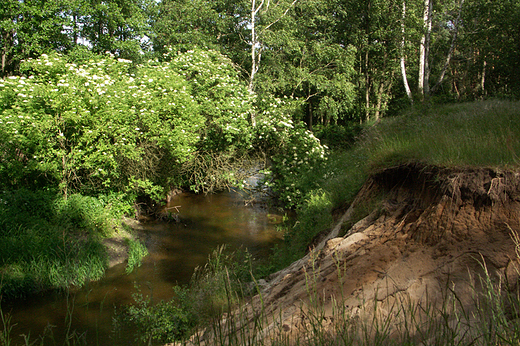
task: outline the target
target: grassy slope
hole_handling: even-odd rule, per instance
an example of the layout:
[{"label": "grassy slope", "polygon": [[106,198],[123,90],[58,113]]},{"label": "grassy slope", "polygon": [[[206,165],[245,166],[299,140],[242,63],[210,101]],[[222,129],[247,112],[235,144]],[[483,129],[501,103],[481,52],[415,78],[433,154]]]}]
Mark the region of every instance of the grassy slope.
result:
[{"label": "grassy slope", "polygon": [[[401,164],[416,163],[446,167],[488,167],[514,170],[520,168],[520,102],[495,101],[437,106],[433,108],[412,110],[400,117],[386,119],[365,129],[354,146],[347,150],[334,152],[330,157],[326,166],[314,172],[314,177],[301,177],[305,179],[319,179],[319,187],[307,192],[306,201],[299,213],[298,222],[289,229],[286,245],[279,249],[274,260],[278,269],[301,257],[318,233],[328,230],[332,226],[334,210],[344,208],[355,196],[366,179],[373,173]],[[426,332],[422,337],[435,345],[438,339],[445,345],[465,344],[462,340],[471,321],[473,332],[480,336],[470,344],[489,345],[501,340],[506,344],[517,344],[520,336],[520,330],[517,324],[511,325],[505,316],[513,301],[502,299],[495,284],[485,277],[486,296],[474,316],[455,314],[448,309],[456,306],[457,296],[450,296],[440,311],[425,309],[425,313],[430,319],[418,321]],[[342,302],[338,300],[335,321],[332,327],[324,321],[325,312],[319,304],[310,307],[308,313],[310,324],[304,338],[292,340],[284,333],[272,343],[282,345],[326,345],[330,344],[397,345],[390,334],[391,318],[355,323],[346,316]],[[247,332],[233,330],[234,322],[242,317],[227,315],[222,324],[219,319],[212,327],[218,332],[231,327],[230,339],[236,338],[238,344],[244,343],[241,336],[247,339]],[[408,314],[414,319],[417,309],[425,307],[395,305],[393,313]],[[402,332],[409,337],[404,344],[415,345],[416,325],[404,325]],[[259,315],[255,330],[263,330],[270,322],[268,316]],[[311,302],[318,301],[316,292],[312,291],[312,284],[307,283]],[[452,320],[438,321],[439,315],[456,317]],[[251,340],[251,344],[263,344],[265,339]],[[370,212],[370,201],[367,201],[366,214]],[[359,220],[367,215],[359,215]],[[194,344],[198,344],[196,337]]]},{"label": "grassy slope", "polygon": [[372,167],[385,166],[412,161],[441,166],[481,166],[507,168],[520,166],[520,102],[496,101],[487,101],[470,103],[449,105],[412,112],[400,118],[389,119],[383,122],[368,132],[370,136],[367,141],[361,144],[368,153],[369,163]]},{"label": "grassy slope", "polygon": [[[285,245],[277,251],[271,270],[281,269],[302,256],[314,238],[320,233],[329,229],[333,222],[332,211],[343,207],[354,198],[359,189],[370,174],[392,166],[411,162],[445,167],[466,166],[482,166],[508,169],[518,168],[520,164],[520,102],[490,100],[460,104],[455,104],[413,109],[399,117],[384,119],[378,123],[367,127],[360,135],[354,146],[347,150],[334,152],[330,157],[326,166],[313,172],[314,176],[302,178],[310,181],[319,180],[318,188],[306,192],[306,201],[299,213],[299,222],[288,230]],[[360,219],[367,215],[358,215]]]}]

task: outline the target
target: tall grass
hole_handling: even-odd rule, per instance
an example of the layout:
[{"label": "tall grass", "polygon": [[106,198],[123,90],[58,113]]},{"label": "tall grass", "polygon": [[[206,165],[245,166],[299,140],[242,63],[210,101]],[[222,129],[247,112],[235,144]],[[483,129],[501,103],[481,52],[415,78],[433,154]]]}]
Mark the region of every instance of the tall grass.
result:
[{"label": "tall grass", "polygon": [[[135,333],[135,345],[158,345],[173,341],[175,345],[207,346],[212,345],[240,346],[244,345],[309,346],[334,345],[368,346],[407,345],[448,345],[459,346],[518,345],[520,341],[520,293],[517,289],[505,289],[504,282],[492,275],[483,259],[475,258],[481,264],[482,274],[471,279],[472,297],[462,297],[447,283],[440,298],[432,299],[427,295],[419,301],[414,301],[405,291],[386,296],[382,290],[370,299],[360,298],[356,308],[352,309],[345,305],[345,297],[341,294],[346,273],[339,260],[336,261],[338,295],[328,296],[320,288],[321,278],[316,253],[311,256],[311,265],[305,273],[306,298],[298,302],[299,310],[291,319],[284,315],[282,307],[267,307],[264,302],[262,289],[253,277],[253,287],[240,280],[229,256],[221,249],[217,249],[209,259],[207,265],[196,274],[190,287],[176,289],[176,297],[172,301],[154,303],[151,297],[136,293],[136,304],[127,307],[124,313],[116,318],[115,323],[122,331]],[[10,344],[12,327],[9,316],[1,311],[0,340],[6,345]],[[85,335],[69,330],[63,345],[85,345]],[[56,344],[51,331],[38,338],[41,344]],[[252,287],[258,298],[252,301],[244,292],[249,292]],[[32,345],[36,341],[27,336],[25,345]],[[114,335],[122,332],[115,330]]]},{"label": "tall grass", "polygon": [[29,292],[52,288],[64,288],[74,285],[82,286],[86,281],[100,279],[104,273],[107,263],[106,252],[100,240],[110,232],[106,210],[95,198],[78,195],[71,196],[66,200],[61,199],[51,192],[20,190],[2,193],[0,208],[0,293],[4,298],[23,295]]},{"label": "tall grass", "polygon": [[[473,278],[471,286],[472,298],[462,297],[447,282],[440,299],[432,299],[428,295],[419,301],[415,301],[405,292],[394,294],[388,297],[381,293],[369,300],[360,300],[358,308],[350,309],[345,306],[345,296],[327,296],[317,288],[320,280],[319,268],[311,267],[305,274],[306,299],[300,304],[300,312],[293,316],[293,320],[284,318],[280,307],[279,314],[269,315],[265,311],[275,311],[264,306],[260,291],[259,303],[254,308],[244,300],[238,308],[227,311],[221,318],[215,319],[204,325],[190,339],[178,344],[189,345],[278,345],[282,346],[303,345],[307,346],[328,345],[384,346],[389,345],[518,345],[520,341],[520,322],[518,318],[520,293],[516,290],[504,290],[503,282],[492,275],[483,260],[475,259],[481,263],[482,274]],[[342,280],[345,274],[338,263],[337,267],[339,278],[337,292],[342,292]]]},{"label": "tall grass", "polygon": [[243,283],[251,280],[250,265],[251,256],[245,251],[229,252],[225,246],[220,246],[211,253],[206,264],[196,269],[190,284],[184,287],[174,286],[175,295],[170,301],[154,301],[152,296],[145,296],[138,291],[134,296],[135,303],[130,306],[123,307],[121,311],[115,318],[117,331],[124,330],[132,331],[136,344],[160,344],[185,339],[190,336],[196,326],[202,326],[211,321],[220,319],[223,313],[229,313],[250,290]]},{"label": "tall grass", "polygon": [[520,101],[503,101],[493,100],[460,104],[446,105],[411,111],[405,116],[387,119],[368,130],[360,144],[367,156],[369,167],[382,167],[409,162],[418,162],[433,165],[452,167],[457,166],[516,167],[520,164]]},{"label": "tall grass", "polygon": [[135,268],[140,266],[144,257],[148,255],[148,251],[145,245],[141,241],[133,239],[127,238],[126,240],[128,247],[128,256],[127,265],[125,271],[127,274],[132,272]]}]

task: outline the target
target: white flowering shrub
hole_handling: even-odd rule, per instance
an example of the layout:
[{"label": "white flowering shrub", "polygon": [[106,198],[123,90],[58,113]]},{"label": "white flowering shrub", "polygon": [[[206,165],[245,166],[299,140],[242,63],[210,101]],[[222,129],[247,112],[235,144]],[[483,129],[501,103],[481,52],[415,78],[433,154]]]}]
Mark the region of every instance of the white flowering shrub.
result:
[{"label": "white flowering shrub", "polygon": [[250,118],[255,114],[254,97],[247,89],[244,83],[239,80],[237,70],[230,59],[215,51],[196,49],[182,54],[174,54],[171,50],[163,57],[169,62],[170,68],[176,70],[187,80],[191,87],[195,98],[206,121],[203,131],[204,140],[202,144],[204,150],[215,151],[220,151],[232,149],[246,150],[250,148],[252,135]]},{"label": "white flowering shrub", "polygon": [[267,178],[265,184],[272,188],[286,205],[290,207],[299,207],[307,192],[313,189],[317,181],[313,175],[313,171],[320,172],[320,167],[327,158],[327,150],[313,134],[307,130],[304,123],[292,121],[292,116],[299,105],[299,100],[272,98],[258,103],[259,110],[253,145],[262,149],[268,153],[271,159],[270,169],[264,172]]},{"label": "white flowering shrub", "polygon": [[107,56],[93,56],[90,60],[75,64],[58,55],[44,56],[23,62],[21,69],[23,76],[11,77],[0,82],[0,172],[2,188],[35,187],[57,187],[66,195],[78,192],[87,194],[124,193],[134,196],[144,194],[158,200],[171,188],[182,184],[204,192],[218,179],[233,180],[234,175],[228,169],[233,157],[257,151],[266,152],[273,162],[266,176],[274,178],[267,182],[289,206],[297,206],[312,183],[302,179],[326,158],[326,149],[303,125],[292,120],[294,112],[299,107],[298,100],[278,99],[258,100],[239,79],[231,60],[214,51],[194,50],[183,53],[167,52],[163,62],[153,61],[137,66],[130,61]]},{"label": "white flowering shrub", "polygon": [[[23,62],[21,69],[25,76],[12,77],[0,82],[0,174],[4,187],[37,186],[58,186],[65,195],[75,191],[85,192],[122,191],[148,194],[158,199],[168,186],[172,168],[190,160],[201,147],[223,149],[238,142],[244,146],[250,133],[245,131],[252,109],[249,96],[239,82],[228,61],[214,53],[207,55],[201,51],[177,55],[172,61],[163,63],[153,62],[136,67],[129,61],[107,56],[99,56],[82,65],[69,63],[60,55],[44,56]],[[218,80],[211,76],[212,70],[224,69]],[[203,87],[198,87],[195,77],[199,79]]]}]

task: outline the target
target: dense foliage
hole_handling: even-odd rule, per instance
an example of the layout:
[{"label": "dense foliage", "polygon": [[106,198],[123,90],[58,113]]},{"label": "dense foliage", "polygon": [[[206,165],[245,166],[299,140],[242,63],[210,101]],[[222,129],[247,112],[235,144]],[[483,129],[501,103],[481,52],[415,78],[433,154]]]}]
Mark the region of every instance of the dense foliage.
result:
[{"label": "dense foliage", "polygon": [[[170,62],[133,66],[130,61],[107,56],[98,56],[84,63],[68,63],[64,57],[54,55],[26,61],[22,66],[23,76],[11,77],[0,83],[2,152],[1,169],[3,188],[58,186],[65,196],[72,191],[85,193],[122,192],[144,192],[158,197],[169,184],[168,169],[187,161],[203,142],[208,148],[235,144],[242,129],[246,128],[251,106],[248,93],[233,77],[223,57],[205,65],[206,73],[193,69],[209,58],[209,53],[198,51],[178,56]],[[233,120],[234,127],[226,125]],[[236,94],[243,99],[232,98]]]},{"label": "dense foliage", "polygon": [[249,88],[262,96],[273,93],[278,97],[298,96],[304,100],[298,116],[306,121],[308,125],[376,120],[386,114],[393,114],[414,102],[465,100],[493,96],[519,97],[520,93],[518,73],[520,57],[518,26],[520,7],[518,0],[497,1],[481,0],[451,0],[447,1],[419,0],[364,1],[358,0],[279,0],[275,1],[231,0],[162,1],[138,0],[86,0],[42,2],[35,0],[7,0],[0,6],[0,34],[1,76],[18,75],[21,61],[54,52],[70,54],[85,47],[96,53],[110,52],[119,58],[142,62],[152,57],[161,59],[170,46],[183,53],[196,47],[217,50],[230,58],[239,69],[241,78],[249,80]]},{"label": "dense foliage", "polygon": [[[452,0],[441,2],[429,0],[278,0],[274,1],[232,0],[76,0],[72,1],[6,0],[0,6],[0,202],[0,271],[4,279],[0,292],[76,285],[101,276],[107,261],[99,239],[112,230],[104,219],[130,212],[135,200],[161,201],[172,188],[185,187],[197,192],[208,192],[231,185],[243,187],[243,176],[258,168],[253,158],[261,157],[269,164],[262,168],[266,178],[264,183],[286,206],[298,209],[300,220],[287,233],[286,246],[277,252],[279,266],[300,257],[319,232],[330,226],[332,210],[351,198],[370,168],[408,160],[424,160],[440,164],[499,164],[504,161],[518,165],[518,135],[502,128],[514,129],[516,112],[491,110],[508,114],[496,120],[465,115],[432,119],[442,126],[433,131],[428,121],[391,120],[373,129],[364,146],[330,160],[328,146],[342,150],[353,142],[361,123],[370,124],[387,115],[399,114],[411,104],[418,113],[428,113],[431,102],[449,102],[493,97],[514,98],[520,97],[520,66],[520,1]],[[190,319],[173,305],[158,306],[157,315],[173,314],[179,317],[179,325],[161,320],[174,336],[183,334]],[[446,121],[454,126],[453,137],[465,138],[468,132],[490,141],[441,143]],[[128,241],[133,252],[128,269],[137,266],[145,250],[141,243]],[[132,311],[130,315],[148,322],[150,305]],[[138,324],[157,339],[152,324]],[[456,126],[466,120],[477,128]],[[489,143],[476,151],[476,144]],[[455,155],[446,159],[445,152]]]},{"label": "dense foliage", "polygon": [[[261,150],[273,157],[273,168],[281,184],[278,189],[291,205],[295,204],[299,192],[292,182],[291,174],[300,174],[313,163],[324,158],[324,149],[313,135],[291,118],[297,101],[271,99],[255,103],[255,97],[239,80],[231,61],[214,51],[195,50],[180,54],[169,51],[163,58],[163,62],[152,61],[142,65],[133,65],[130,61],[110,56],[91,56],[88,61],[68,62],[66,58],[58,55],[44,55],[38,59],[29,59],[21,65],[22,76],[8,78],[0,84],[0,116],[3,157],[0,161],[3,189],[30,188],[58,188],[65,197],[74,192],[93,195],[123,193],[134,199],[140,195],[147,195],[158,201],[172,188],[186,185],[195,190],[204,190],[205,180],[189,171],[190,163],[202,154],[215,153],[249,153]],[[258,126],[250,126],[254,118]]]}]

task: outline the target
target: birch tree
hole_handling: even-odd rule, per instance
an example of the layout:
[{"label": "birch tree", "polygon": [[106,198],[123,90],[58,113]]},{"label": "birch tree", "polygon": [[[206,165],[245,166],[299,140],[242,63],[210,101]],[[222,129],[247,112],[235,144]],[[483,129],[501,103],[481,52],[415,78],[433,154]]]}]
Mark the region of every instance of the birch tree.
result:
[{"label": "birch tree", "polygon": [[[249,82],[249,91],[254,92],[254,82],[255,76],[259,69],[263,50],[264,50],[263,37],[266,32],[274,25],[287,15],[287,14],[299,0],[293,0],[289,3],[285,2],[281,0],[273,3],[269,0],[251,0],[250,24],[251,30],[251,66]],[[271,15],[275,10],[278,13],[268,21],[269,24],[262,26],[264,27],[258,25],[261,19],[268,19],[268,14]]]},{"label": "birch tree", "polygon": [[401,37],[400,56],[400,63],[402,79],[406,94],[411,104],[413,104],[413,97],[408,81],[406,69],[406,59],[405,46],[406,38],[405,34],[406,30],[405,31],[406,8],[406,0],[403,0],[402,5],[401,29],[402,39]]},{"label": "birch tree", "polygon": [[418,92],[421,98],[428,97],[430,92],[429,87],[429,83],[430,69],[429,62],[430,44],[432,25],[432,0],[424,0],[423,21],[423,30],[420,44],[419,63],[418,86]]}]

